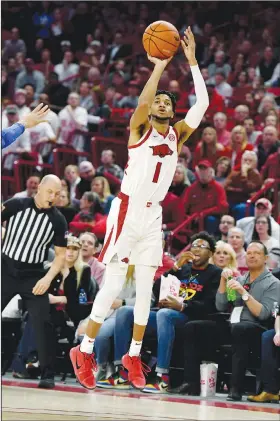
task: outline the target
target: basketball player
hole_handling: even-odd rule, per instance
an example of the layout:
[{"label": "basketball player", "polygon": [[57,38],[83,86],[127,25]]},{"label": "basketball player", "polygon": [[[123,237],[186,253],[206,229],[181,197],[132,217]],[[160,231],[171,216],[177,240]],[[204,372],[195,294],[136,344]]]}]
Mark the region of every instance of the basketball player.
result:
[{"label": "basketball player", "polygon": [[190,26],[185,32],[184,38],[181,42],[185,54],[191,67],[197,100],[184,119],[178,122],[173,127],[168,124],[174,116],[176,101],[173,95],[166,91],[157,91],[159,80],[165,68],[172,58],[161,60],[148,56],[149,60],[156,65],[139,98],[139,103],[130,121],[130,135],[128,145],[129,157],[119,195],[113,200],[107,223],[107,230],[103,249],[99,258],[106,265],[105,282],[94,303],[87,329],[81,345],[71,349],[70,356],[78,381],[87,389],[95,389],[95,381],[93,370],[97,368],[93,353],[94,340],[113,302],[120,292],[125,281],[128,264],[135,265],[136,281],[136,301],[134,311],[134,325],[132,342],[128,353],[122,359],[123,366],[128,370],[128,379],[134,388],[143,389],[146,383],[140,355],[141,347],[150,309],[150,303],[154,274],[161,263],[162,253],[162,209],[160,203],[164,198],[172,181],[176,168],[178,156],[184,143],[199,124],[209,105],[207,90],[195,57],[195,41]]},{"label": "basketball player", "polygon": [[24,132],[26,128],[30,128],[35,126],[45,121],[44,119],[49,111],[48,106],[41,103],[31,112],[24,116],[21,120],[9,127],[1,131],[2,149],[4,149],[16,141],[19,136]]}]

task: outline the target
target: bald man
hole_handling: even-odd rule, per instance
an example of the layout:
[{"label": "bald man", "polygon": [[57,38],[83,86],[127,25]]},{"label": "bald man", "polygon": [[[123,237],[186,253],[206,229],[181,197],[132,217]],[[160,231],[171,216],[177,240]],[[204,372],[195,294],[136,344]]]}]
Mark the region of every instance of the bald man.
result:
[{"label": "bald man", "polygon": [[263,141],[258,146],[258,168],[260,171],[262,167],[265,163],[269,156],[275,153],[280,145],[279,136],[278,132],[276,128],[276,127],[269,125],[264,128],[263,133]]},{"label": "bald man", "polygon": [[[2,208],[2,221],[6,223],[6,230],[3,241],[2,254],[2,294],[1,299],[2,311],[17,293],[21,296],[28,310],[35,332],[40,365],[42,371],[39,387],[44,388],[54,388],[54,336],[50,318],[50,311],[48,295],[47,291],[52,280],[61,270],[63,266],[66,248],[67,224],[65,218],[54,205],[60,194],[61,182],[56,175],[46,175],[38,186],[38,191],[34,198],[13,198],[5,202]],[[47,258],[49,248],[54,244],[55,257],[48,271],[44,270],[43,263]]]}]

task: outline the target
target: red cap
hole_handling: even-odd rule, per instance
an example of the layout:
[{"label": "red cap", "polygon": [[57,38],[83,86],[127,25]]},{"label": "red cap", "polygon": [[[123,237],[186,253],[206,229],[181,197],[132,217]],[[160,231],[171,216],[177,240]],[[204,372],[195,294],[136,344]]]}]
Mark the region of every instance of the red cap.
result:
[{"label": "red cap", "polygon": [[200,162],[199,160],[198,167],[202,167],[211,168],[212,166],[211,162],[208,160],[201,160]]},{"label": "red cap", "polygon": [[257,200],[255,205],[256,207],[260,204],[261,204],[267,209],[270,211],[272,210],[272,204],[268,199],[264,198],[261,198]]}]

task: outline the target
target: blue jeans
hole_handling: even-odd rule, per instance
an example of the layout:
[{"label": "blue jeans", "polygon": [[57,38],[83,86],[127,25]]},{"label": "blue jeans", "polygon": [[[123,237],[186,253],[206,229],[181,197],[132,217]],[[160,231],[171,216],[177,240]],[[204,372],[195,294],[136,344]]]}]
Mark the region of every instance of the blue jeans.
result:
[{"label": "blue jeans", "polygon": [[103,365],[107,363],[108,361],[110,350],[111,343],[111,339],[114,335],[114,331],[116,322],[116,318],[114,317],[110,317],[104,321],[95,340],[94,348],[95,348],[96,357],[98,364],[99,365]]},{"label": "blue jeans", "polygon": [[261,372],[261,380],[263,384],[263,388],[265,392],[274,394],[278,394],[279,389],[278,376],[277,377],[279,355],[280,351],[279,347],[276,347],[273,341],[273,338],[276,330],[272,329],[267,331],[262,334],[262,349]]},{"label": "blue jeans", "polygon": [[[175,334],[175,328],[183,327],[188,320],[188,317],[183,313],[170,309],[164,308],[157,311],[150,311],[149,317],[145,334],[147,336],[157,336],[158,345],[157,354],[157,364],[156,371],[159,373],[168,373],[171,359]],[[115,365],[121,364],[121,359],[128,351],[131,339],[131,334],[134,321],[133,307],[125,306],[117,310],[116,317],[116,323],[114,336],[115,352]]]},{"label": "blue jeans", "polygon": [[30,318],[29,316],[26,324],[20,341],[17,349],[17,353],[14,358],[11,366],[12,370],[19,373],[23,373],[25,370],[25,364],[28,357],[30,353],[35,352],[37,349],[34,329]]}]

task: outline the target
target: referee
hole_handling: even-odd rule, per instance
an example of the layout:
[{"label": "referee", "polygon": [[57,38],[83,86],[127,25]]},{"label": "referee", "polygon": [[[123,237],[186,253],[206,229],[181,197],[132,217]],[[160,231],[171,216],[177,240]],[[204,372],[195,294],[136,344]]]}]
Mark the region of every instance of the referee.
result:
[{"label": "referee", "polygon": [[[54,334],[50,318],[50,305],[47,291],[51,282],[63,267],[66,247],[67,224],[65,218],[54,206],[61,190],[61,180],[54,175],[46,175],[38,186],[38,192],[34,198],[16,198],[6,201],[2,208],[2,222],[6,221],[6,229],[2,249],[2,294],[1,299],[2,311],[16,294],[20,295],[24,301],[31,317],[35,332],[41,370],[41,379],[38,387],[49,388],[54,388],[54,366],[55,352]],[[43,263],[47,257],[51,244],[55,245],[55,257],[48,272],[43,271]]]}]

